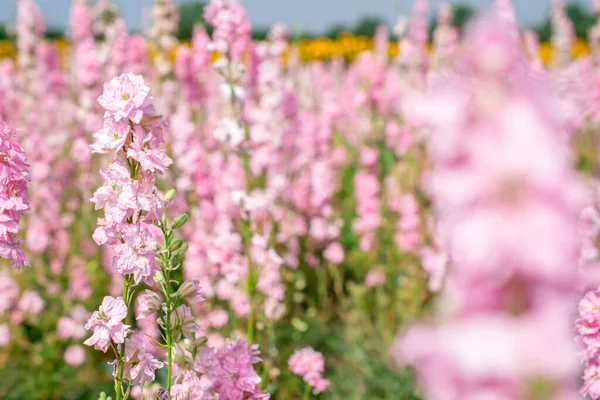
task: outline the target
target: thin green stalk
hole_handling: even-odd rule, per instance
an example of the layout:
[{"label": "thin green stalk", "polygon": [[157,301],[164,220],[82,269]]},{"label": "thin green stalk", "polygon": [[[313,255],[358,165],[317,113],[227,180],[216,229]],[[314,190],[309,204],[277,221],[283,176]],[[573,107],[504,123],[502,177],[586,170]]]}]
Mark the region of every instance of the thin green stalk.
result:
[{"label": "thin green stalk", "polygon": [[[166,252],[163,256],[163,272],[165,279],[164,289],[165,299],[167,306],[165,326],[165,331],[167,350],[167,392],[170,394],[172,383],[172,361],[173,357],[172,354],[173,344],[172,330],[170,325],[171,319],[171,287],[170,283],[171,279],[170,277],[171,267],[171,256],[169,235],[167,233],[166,218],[161,224]],[[166,217],[166,210],[164,207],[163,212]]]},{"label": "thin green stalk", "polygon": [[[123,378],[124,363],[125,351],[125,341],[121,347],[120,357],[118,359],[118,367],[117,376],[115,380],[115,390],[116,400],[122,400],[127,398],[123,396],[122,388]],[[129,276],[126,276],[124,280],[123,294],[123,298],[126,303],[128,303],[130,286],[129,288]]]},{"label": "thin green stalk", "polygon": [[171,336],[170,334],[167,336],[168,340],[168,358],[167,379],[167,390],[169,394],[171,389],[172,383],[172,349]]},{"label": "thin green stalk", "polygon": [[303,400],[309,400],[310,398],[311,387],[307,384],[305,382],[305,386],[303,396]]},{"label": "thin green stalk", "polygon": [[[255,339],[255,316],[254,303],[255,283],[254,270],[251,255],[251,241],[252,235],[249,217],[246,219],[242,219],[242,233],[248,268],[246,287],[249,299],[249,309],[247,330],[247,334],[250,344],[254,343]],[[249,196],[252,189],[251,184],[250,157],[247,149],[243,149],[240,155],[243,168],[245,188],[245,193]],[[231,102],[232,110],[235,114],[237,121],[244,129],[244,138],[245,143],[249,143],[250,138],[248,126],[244,124],[239,115],[237,116],[238,106],[233,84],[229,82],[231,93]],[[230,62],[229,73],[231,77],[231,64]]]}]

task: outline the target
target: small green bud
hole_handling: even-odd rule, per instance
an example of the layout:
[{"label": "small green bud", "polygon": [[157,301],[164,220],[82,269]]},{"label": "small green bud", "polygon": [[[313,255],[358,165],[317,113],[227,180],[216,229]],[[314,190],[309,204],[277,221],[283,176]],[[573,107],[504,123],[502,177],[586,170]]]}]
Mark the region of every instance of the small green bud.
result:
[{"label": "small green bud", "polygon": [[307,323],[296,317],[294,317],[291,322],[292,322],[292,326],[297,330],[301,332],[305,332],[308,330],[308,326],[309,327]]},{"label": "small green bud", "polygon": [[177,229],[184,225],[187,221],[189,217],[190,216],[186,213],[182,213],[184,214],[181,214],[175,218],[171,227],[171,229]]},{"label": "small green bud", "polygon": [[202,336],[198,338],[196,344],[199,347],[201,347],[206,345],[208,341],[208,337],[204,336]]},{"label": "small green bud", "polygon": [[155,275],[154,279],[157,283],[164,284],[166,283],[166,280],[162,272],[163,271],[157,271]]},{"label": "small green bud", "polygon": [[176,190],[175,189],[171,189],[166,193],[165,198],[165,200],[168,201],[172,201],[174,199],[176,192]]},{"label": "small green bud", "polygon": [[169,249],[172,253],[173,252],[181,248],[184,242],[181,238],[177,238],[170,244]]}]

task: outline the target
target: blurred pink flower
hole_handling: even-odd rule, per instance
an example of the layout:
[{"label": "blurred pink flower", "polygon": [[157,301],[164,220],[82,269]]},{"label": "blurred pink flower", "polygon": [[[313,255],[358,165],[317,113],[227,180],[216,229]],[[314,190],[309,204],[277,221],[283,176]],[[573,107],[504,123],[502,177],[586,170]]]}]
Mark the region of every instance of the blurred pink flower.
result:
[{"label": "blurred pink flower", "polygon": [[71,366],[76,367],[84,363],[86,356],[85,351],[83,347],[78,345],[70,345],[65,351],[64,356],[64,360],[67,364]]},{"label": "blurred pink flower", "polygon": [[295,351],[288,361],[288,366],[291,372],[302,377],[306,383],[313,388],[313,393],[316,394],[323,392],[329,387],[329,381],[323,378],[325,366],[323,355],[310,347],[309,347],[298,350]]}]

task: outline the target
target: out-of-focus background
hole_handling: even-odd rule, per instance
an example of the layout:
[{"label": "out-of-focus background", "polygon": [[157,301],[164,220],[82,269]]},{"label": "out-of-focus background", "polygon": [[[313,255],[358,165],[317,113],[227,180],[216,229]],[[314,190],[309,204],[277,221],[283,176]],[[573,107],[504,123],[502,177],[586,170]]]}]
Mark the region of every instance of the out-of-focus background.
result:
[{"label": "out-of-focus background", "polygon": [[[16,0],[0,0],[0,118],[16,128],[31,165],[30,209],[22,221],[20,234],[31,268],[0,270],[0,399],[97,399],[100,390],[112,391],[112,357],[82,344],[90,334],[83,326],[106,294],[120,295],[123,277],[112,268],[110,251],[91,240],[101,214],[88,200],[105,179],[99,172],[110,157],[90,152],[91,134],[101,128],[104,110],[96,103],[105,82],[127,70],[140,74],[152,88],[157,107],[171,126],[164,145],[175,164],[158,182],[160,189],[178,188],[168,218],[187,211],[191,216],[181,232],[190,247],[177,278],[200,279],[207,300],[193,310],[212,345],[245,331],[247,324],[241,299],[247,294],[241,237],[243,214],[231,194],[252,188],[258,200],[257,233],[283,260],[264,274],[256,333],[264,361],[255,367],[273,400],[299,400],[306,392],[301,379],[290,371],[287,361],[296,350],[310,345],[325,356],[324,377],[330,381],[328,390],[314,398],[341,400],[419,400],[413,373],[394,362],[390,350],[401,329],[420,319],[432,321],[448,258],[436,235],[434,205],[421,183],[430,166],[426,129],[416,113],[405,113],[405,106],[428,89],[428,84],[463,51],[460,33],[476,13],[490,10],[492,1],[451,1],[453,13],[438,25],[438,1],[431,1],[424,19],[408,0],[241,0],[252,24],[252,40],[243,41],[239,75],[223,85],[223,74],[211,62],[221,56],[211,41],[212,27],[204,23],[204,2],[178,1],[178,24],[171,26],[168,12],[159,13],[160,25],[152,22],[152,0],[114,0],[117,9],[92,14],[82,30],[90,36],[76,43],[69,0],[27,0],[40,8],[41,18],[32,7],[21,12],[22,26],[16,25]],[[514,0],[519,27],[536,32],[540,43],[528,35],[527,52],[509,51],[530,62],[536,73],[544,69],[542,61],[559,77],[565,104],[544,114],[552,127],[555,112],[579,114],[569,122],[578,169],[589,176],[599,169],[597,128],[596,97],[588,93],[600,58],[600,28],[587,0],[573,1],[552,21],[549,0]],[[246,183],[240,153],[215,136],[223,121],[231,120],[231,102],[223,100],[239,86],[249,99],[243,105],[251,147],[252,170]],[[265,311],[274,285],[284,293],[274,301],[286,312]],[[128,319],[139,331],[159,332],[149,319],[136,324],[132,310]],[[580,70],[570,56],[593,54]],[[164,386],[166,371],[159,370],[156,379]],[[573,31],[564,28],[564,14],[573,23]],[[277,22],[289,27],[289,39]],[[401,54],[402,42],[411,51]]]},{"label": "out-of-focus background", "polygon": [[[344,52],[339,41],[330,41],[344,37],[348,42],[348,34],[357,37],[374,35],[378,25],[386,25],[393,30],[399,15],[410,15],[413,2],[405,0],[378,0],[374,1],[354,0],[308,0],[299,2],[270,0],[249,0],[243,2],[253,26],[253,38],[260,40],[267,36],[270,26],[276,23],[283,23],[290,29],[292,41],[302,41],[302,58],[327,58]],[[535,31],[543,43],[549,41],[551,34],[550,2],[534,0],[514,0],[514,6],[521,28]],[[38,0],[38,4],[48,24],[46,35],[51,38],[61,38],[65,36],[70,4],[70,0]],[[151,24],[150,12],[152,0],[114,0],[119,11],[131,32],[141,32]],[[180,18],[177,36],[180,40],[190,40],[195,23],[203,22],[203,8],[206,2],[198,1],[178,0]],[[589,10],[588,2],[584,0],[566,2],[566,13],[573,23],[578,38],[585,39],[589,28],[596,22]],[[454,12],[454,25],[461,28],[478,12],[490,11],[492,0],[460,0],[450,2]],[[0,40],[7,40],[14,28],[16,0],[4,0],[0,12]],[[428,13],[431,33],[436,27],[436,9],[442,1],[436,0],[431,2]],[[0,44],[0,54],[13,54],[6,41]],[[364,47],[369,45],[357,42],[356,46]]]}]

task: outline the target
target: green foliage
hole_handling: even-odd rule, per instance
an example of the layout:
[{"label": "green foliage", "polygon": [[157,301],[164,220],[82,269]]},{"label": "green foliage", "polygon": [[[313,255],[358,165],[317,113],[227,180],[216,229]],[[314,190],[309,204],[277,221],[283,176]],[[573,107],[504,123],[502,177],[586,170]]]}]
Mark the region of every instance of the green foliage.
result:
[{"label": "green foliage", "polygon": [[192,35],[194,27],[198,24],[206,25],[203,15],[203,10],[206,3],[202,2],[187,2],[179,5],[179,23],[177,35],[179,40],[189,40]]},{"label": "green foliage", "polygon": [[[573,23],[574,29],[577,37],[584,39],[587,38],[587,32],[595,23],[595,18],[587,9],[580,5],[572,3],[566,6],[566,13]],[[547,41],[551,40],[552,34],[552,25],[550,15],[543,22],[533,29],[538,33],[541,41]]]},{"label": "green foliage", "polygon": [[353,32],[355,35],[374,36],[376,32],[377,27],[385,24],[381,18],[372,16],[366,16],[359,21],[354,27]]},{"label": "green foliage", "polygon": [[454,18],[453,24],[462,31],[470,20],[476,15],[476,11],[471,5],[467,4],[457,4],[453,6]]}]

